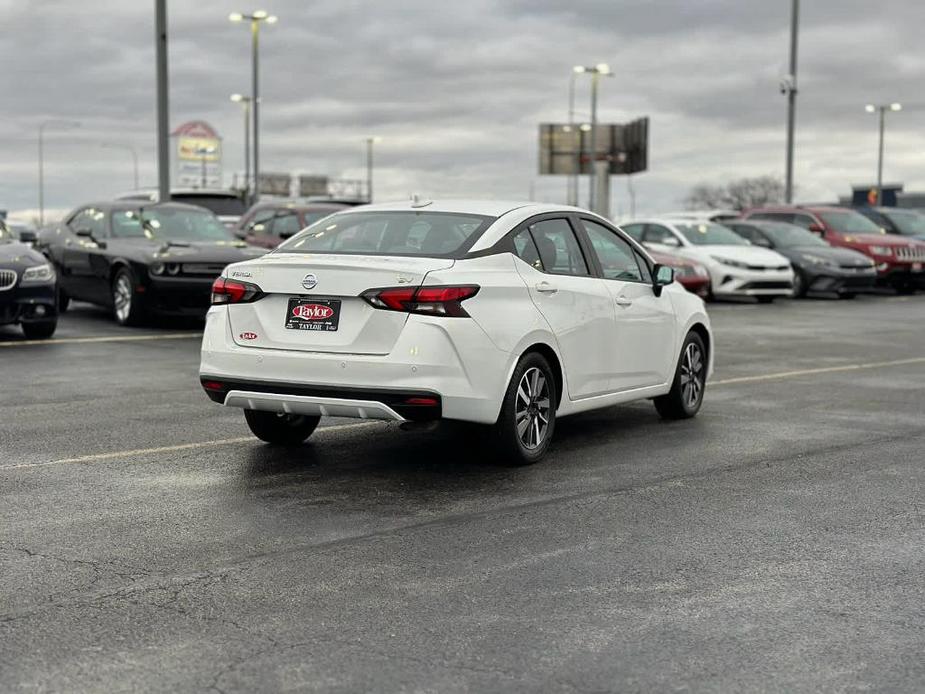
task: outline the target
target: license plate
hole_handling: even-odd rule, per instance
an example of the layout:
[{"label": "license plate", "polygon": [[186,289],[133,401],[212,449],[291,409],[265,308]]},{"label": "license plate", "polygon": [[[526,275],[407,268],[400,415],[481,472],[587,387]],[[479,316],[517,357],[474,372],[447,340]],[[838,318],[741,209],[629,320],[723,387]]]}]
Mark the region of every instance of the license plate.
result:
[{"label": "license plate", "polygon": [[341,301],[337,299],[317,299],[306,297],[291,297],[288,302],[288,308],[285,323],[285,329],[337,332],[340,317]]},{"label": "license plate", "polygon": [[912,264],[912,271],[917,272],[921,272],[923,268],[923,264],[920,262],[916,262]]}]

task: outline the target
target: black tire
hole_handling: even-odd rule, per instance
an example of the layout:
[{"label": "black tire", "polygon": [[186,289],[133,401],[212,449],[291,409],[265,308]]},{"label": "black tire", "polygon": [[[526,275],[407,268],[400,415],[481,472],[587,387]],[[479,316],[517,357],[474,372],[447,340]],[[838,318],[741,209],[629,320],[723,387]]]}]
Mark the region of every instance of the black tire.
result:
[{"label": "black tire", "polygon": [[802,298],[806,296],[808,290],[808,286],[804,274],[798,269],[794,268],[794,278],[792,296],[794,298]]},{"label": "black tire", "polygon": [[58,313],[60,314],[66,312],[69,306],[70,301],[70,297],[62,290],[64,289],[59,288],[57,293],[57,297]]},{"label": "black tire", "polygon": [[776,297],[772,296],[758,296],[757,299],[758,303],[765,304],[769,304],[774,301]]},{"label": "black tire", "polygon": [[843,292],[838,295],[842,299],[848,300],[852,300],[856,298],[857,297],[857,293],[853,292]]},{"label": "black tire", "polygon": [[[654,399],[655,408],[663,419],[684,419],[694,417],[701,407],[705,390],[705,381],[708,355],[702,339],[697,333],[689,332],[683,344],[671,390],[667,394]],[[688,378],[691,373],[695,376],[693,382]],[[694,396],[691,395],[691,388],[695,389]]]},{"label": "black tire", "polygon": [[297,445],[303,443],[314,431],[320,420],[319,416],[300,415],[250,410],[244,409],[244,415],[249,428],[256,437],[271,444],[288,445]]},{"label": "black tire", "polygon": [[43,321],[22,323],[21,327],[25,337],[30,340],[39,339],[47,339],[51,337],[56,330],[57,324],[57,319]]},{"label": "black tire", "polygon": [[530,352],[522,357],[515,368],[506,392],[498,419],[493,426],[494,440],[498,462],[511,466],[529,465],[537,462],[546,454],[554,433],[558,392],[554,373],[547,360],[540,353]]},{"label": "black tire", "polygon": [[903,283],[895,286],[896,292],[901,295],[910,295],[916,293],[916,286],[911,283]]},{"label": "black tire", "polygon": [[117,323],[124,326],[137,326],[144,322],[144,312],[136,292],[135,293],[136,281],[133,273],[127,267],[118,270],[113,278],[111,286],[111,297],[113,305],[113,314]]}]

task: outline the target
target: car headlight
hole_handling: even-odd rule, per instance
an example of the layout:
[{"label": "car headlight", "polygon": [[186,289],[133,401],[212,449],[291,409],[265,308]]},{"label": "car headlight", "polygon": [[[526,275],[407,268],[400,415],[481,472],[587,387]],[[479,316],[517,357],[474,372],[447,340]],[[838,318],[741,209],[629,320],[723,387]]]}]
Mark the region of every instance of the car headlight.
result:
[{"label": "car headlight", "polygon": [[148,269],[150,274],[155,275],[162,275],[165,270],[165,265],[162,263],[152,263]]},{"label": "car headlight", "polygon": [[876,255],[887,256],[892,256],[892,251],[891,247],[887,246],[875,246],[877,245],[869,247],[870,252]]},{"label": "car headlight", "polygon": [[747,264],[742,262],[714,256],[713,259],[722,264],[727,266],[732,267],[743,269],[747,269]]},{"label": "car headlight", "polygon": [[825,258],[809,254],[805,254],[801,257],[808,262],[818,265],[828,267],[836,267],[836,264],[830,260]]},{"label": "car headlight", "polygon": [[22,279],[22,284],[33,283],[47,283],[55,280],[55,272],[51,265],[46,263],[28,268],[23,272]]}]

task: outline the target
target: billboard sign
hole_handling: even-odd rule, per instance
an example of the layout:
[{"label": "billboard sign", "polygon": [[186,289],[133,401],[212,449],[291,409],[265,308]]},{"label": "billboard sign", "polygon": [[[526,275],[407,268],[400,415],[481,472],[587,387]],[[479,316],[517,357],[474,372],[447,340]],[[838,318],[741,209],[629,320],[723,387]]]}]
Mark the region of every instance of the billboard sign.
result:
[{"label": "billboard sign", "polygon": [[259,175],[259,193],[274,196],[283,196],[288,197],[290,194],[292,179],[292,175],[287,173],[268,173],[261,172]]},{"label": "billboard sign", "polygon": [[172,147],[171,154],[173,162],[172,173],[172,185],[177,187],[214,188],[222,188],[222,139],[209,124],[203,121],[191,121],[178,126],[171,134]]},{"label": "billboard sign", "polygon": [[320,196],[324,196],[328,195],[329,187],[329,180],[327,176],[321,175],[299,175],[299,196],[303,197]]},{"label": "billboard sign", "polygon": [[558,175],[590,174],[593,161],[607,161],[610,174],[630,174],[647,170],[648,134],[648,118],[644,117],[626,124],[598,124],[597,128],[594,157],[591,152],[591,134],[589,125],[553,123],[541,124],[539,130],[539,174]]}]

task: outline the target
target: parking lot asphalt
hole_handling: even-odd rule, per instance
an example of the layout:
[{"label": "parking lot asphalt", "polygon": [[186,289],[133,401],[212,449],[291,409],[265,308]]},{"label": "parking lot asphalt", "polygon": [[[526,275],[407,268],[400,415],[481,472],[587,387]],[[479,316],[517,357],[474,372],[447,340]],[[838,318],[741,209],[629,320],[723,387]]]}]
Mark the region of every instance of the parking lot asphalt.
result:
[{"label": "parking lot asphalt", "polygon": [[250,437],[240,412],[212,405],[198,387],[198,326],[162,326],[141,330],[118,329],[102,312],[79,304],[63,317],[56,341],[28,344],[11,328],[0,328],[0,690],[75,691],[645,691],[677,689],[704,691],[922,691],[925,687],[925,403],[925,295],[710,306],[717,344],[716,371],[700,417],[665,424],[647,401],[560,420],[550,455],[535,467],[508,469],[484,463],[473,428],[406,434],[390,424],[328,419],[305,447],[274,449]]}]

